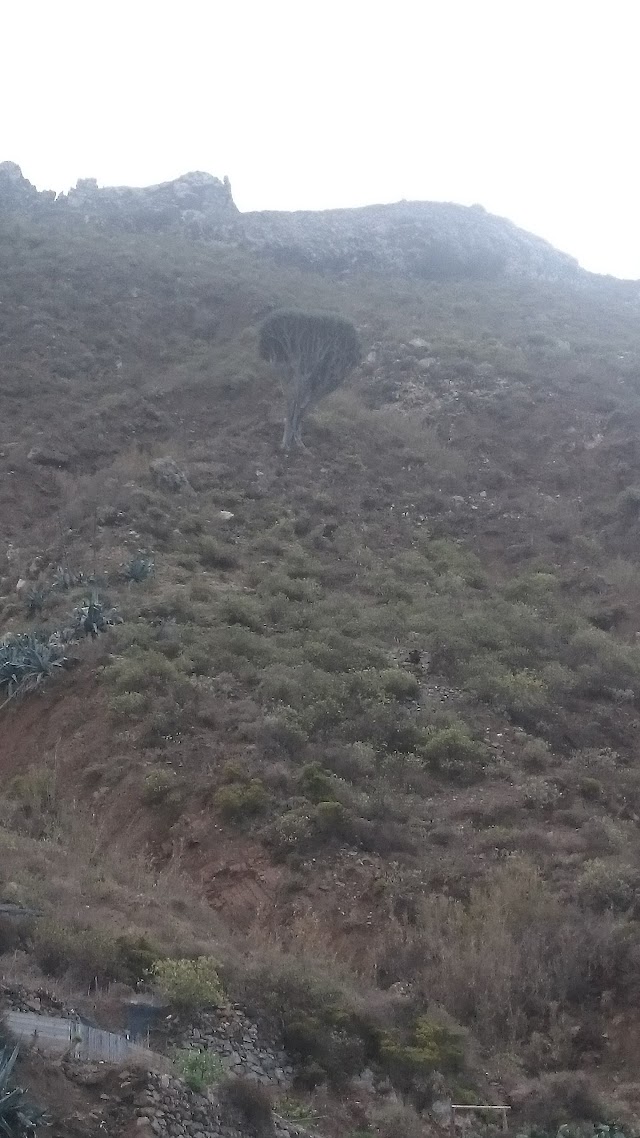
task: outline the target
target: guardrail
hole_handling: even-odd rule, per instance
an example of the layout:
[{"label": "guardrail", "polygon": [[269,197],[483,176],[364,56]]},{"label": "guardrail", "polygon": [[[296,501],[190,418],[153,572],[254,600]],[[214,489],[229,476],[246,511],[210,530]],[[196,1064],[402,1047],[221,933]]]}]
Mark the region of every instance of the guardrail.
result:
[{"label": "guardrail", "polygon": [[505,1132],[508,1128],[508,1112],[512,1108],[505,1105],[473,1105],[451,1104],[451,1116],[450,1127],[452,1134],[455,1132],[455,1124],[456,1112],[498,1112],[501,1114],[502,1128]]}]

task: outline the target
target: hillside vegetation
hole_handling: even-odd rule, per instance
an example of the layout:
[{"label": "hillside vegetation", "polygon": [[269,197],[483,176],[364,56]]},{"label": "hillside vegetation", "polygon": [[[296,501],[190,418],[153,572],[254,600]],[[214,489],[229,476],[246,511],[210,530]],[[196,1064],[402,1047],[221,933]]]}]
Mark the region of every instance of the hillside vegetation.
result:
[{"label": "hillside vegetation", "polygon": [[[3,513],[0,619],[4,639],[30,634],[38,644],[85,617],[89,597],[117,618],[102,631],[67,641],[66,666],[2,706],[1,898],[43,908],[36,924],[3,930],[6,970],[79,993],[93,980],[136,985],[158,960],[213,955],[226,993],[273,1026],[297,1065],[299,1092],[311,1097],[327,1135],[431,1134],[433,1099],[513,1104],[518,1129],[635,1119],[640,1087],[635,1076],[640,916],[640,776],[636,760],[640,722],[640,568],[640,328],[634,287],[593,279],[575,283],[404,280],[352,273],[322,277],[234,249],[163,235],[108,233],[64,215],[46,224],[9,214],[0,224],[0,500]],[[306,425],[306,451],[279,453],[284,405],[276,371],[258,358],[258,329],[263,317],[281,307],[335,312],[356,324],[366,359],[346,386],[317,407]],[[371,1069],[372,1085],[351,1081]]]}]

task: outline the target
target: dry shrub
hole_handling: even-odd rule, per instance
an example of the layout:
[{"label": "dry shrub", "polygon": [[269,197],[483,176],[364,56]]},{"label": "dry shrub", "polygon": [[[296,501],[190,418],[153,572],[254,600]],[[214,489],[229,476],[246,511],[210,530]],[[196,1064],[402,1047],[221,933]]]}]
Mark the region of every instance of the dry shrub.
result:
[{"label": "dry shrub", "polygon": [[272,944],[259,943],[259,934],[255,936],[252,957],[242,965],[233,978],[232,995],[254,1014],[264,1016],[277,1023],[287,1051],[296,1061],[298,1084],[309,1088],[325,1082],[332,1086],[343,1085],[345,1080],[359,1073],[378,1051],[378,1035],[381,1030],[393,1028],[397,1016],[392,994],[362,988],[332,952],[329,939],[325,937],[314,919],[306,926],[300,922],[296,929],[296,955]]},{"label": "dry shrub", "polygon": [[144,978],[153,961],[157,951],[144,936],[114,935],[109,929],[83,926],[74,921],[66,922],[60,919],[44,918],[36,925],[33,941],[33,955],[44,973],[55,978],[65,977],[71,981],[81,985],[118,981],[134,985]]},{"label": "dry shrub", "polygon": [[275,1134],[271,1097],[265,1087],[258,1083],[244,1077],[234,1077],[224,1080],[220,1085],[218,1094],[223,1113],[223,1117],[226,1124],[240,1123],[244,1132],[255,1138],[265,1138]]},{"label": "dry shrub", "polygon": [[578,1122],[601,1122],[607,1115],[607,1110],[593,1086],[586,1076],[575,1072],[558,1072],[544,1075],[529,1084],[514,1096],[513,1104],[524,1116],[528,1123],[548,1134],[556,1133],[562,1124]]},{"label": "dry shrub", "polygon": [[16,952],[29,946],[33,933],[33,918],[20,916],[0,915],[0,955]]},{"label": "dry shrub", "polygon": [[472,890],[468,904],[438,895],[421,902],[415,927],[397,925],[390,934],[383,960],[377,959],[391,980],[403,980],[414,973],[427,997],[442,1005],[457,1021],[473,1028],[474,1033],[486,1044],[525,1039],[530,1031],[548,1023],[550,1003],[561,1006],[594,998],[604,990],[623,986],[631,965],[626,925],[609,914],[585,916],[580,910],[552,893],[537,871],[524,859],[514,858],[496,872],[489,882]]},{"label": "dry shrub", "polygon": [[425,1132],[424,1122],[411,1106],[395,1101],[374,1107],[371,1113],[371,1121],[374,1128],[374,1133],[380,1138],[406,1138],[424,1138]]}]

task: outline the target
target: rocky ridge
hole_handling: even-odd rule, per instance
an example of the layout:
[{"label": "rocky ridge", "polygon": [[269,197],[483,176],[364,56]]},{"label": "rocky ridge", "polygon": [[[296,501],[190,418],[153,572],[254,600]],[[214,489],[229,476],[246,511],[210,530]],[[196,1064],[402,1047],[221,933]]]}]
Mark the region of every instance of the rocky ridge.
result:
[{"label": "rocky ridge", "polygon": [[191,172],[169,182],[143,188],[98,186],[95,179],[83,178],[65,195],[35,189],[14,162],[0,163],[0,213],[26,212],[30,214],[80,216],[84,221],[134,232],[163,232],[177,230],[194,239],[212,240],[274,258],[280,262],[327,273],[362,271],[414,276],[429,279],[488,279],[517,278],[576,281],[589,278],[574,259],[507,220],[492,215],[479,205],[468,207],[452,203],[403,201],[391,204],[319,211],[265,211],[241,213],[233,201],[230,183],[203,172]]}]

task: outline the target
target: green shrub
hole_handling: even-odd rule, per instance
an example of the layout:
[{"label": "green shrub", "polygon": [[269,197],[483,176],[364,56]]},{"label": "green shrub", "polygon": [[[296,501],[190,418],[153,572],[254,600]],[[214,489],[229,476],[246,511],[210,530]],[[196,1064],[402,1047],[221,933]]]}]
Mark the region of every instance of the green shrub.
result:
[{"label": "green shrub", "polygon": [[108,702],[109,709],[118,719],[134,719],[140,717],[144,712],[148,705],[148,698],[143,692],[133,691],[124,691],[116,695],[111,696]]},{"label": "green shrub", "polygon": [[215,794],[213,800],[215,806],[225,818],[235,821],[257,814],[265,808],[269,797],[261,780],[252,778],[249,782],[232,782],[218,789]]},{"label": "green shrub", "polygon": [[579,791],[582,797],[590,801],[597,801],[603,797],[603,785],[597,778],[587,777],[581,780],[579,786]]},{"label": "green shrub", "polygon": [[[334,673],[359,671],[369,668],[383,668],[385,663],[384,654],[375,644],[367,644],[363,640],[344,635],[334,629],[322,628],[318,633],[318,638],[307,639],[305,643],[305,656],[308,661],[324,671]],[[396,669],[390,670],[395,674]]]},{"label": "green shrub", "polygon": [[548,687],[543,678],[535,674],[532,670],[524,668],[514,671],[500,670],[490,666],[474,674],[469,685],[478,696],[516,719],[524,714],[540,712],[548,707],[549,699]]},{"label": "green shrub", "polygon": [[156,805],[165,801],[168,796],[176,790],[178,784],[176,771],[171,768],[159,768],[145,774],[143,796],[145,802],[150,805]]},{"label": "green shrub", "polygon": [[416,1022],[412,1032],[410,1042],[404,1042],[398,1034],[384,1033],[381,1038],[380,1051],[381,1062],[388,1070],[392,1078],[402,1086],[409,1086],[416,1076],[424,1076],[437,1070],[443,1073],[454,1073],[461,1069],[464,1059],[464,1038],[462,1032],[434,1021],[423,1015]]},{"label": "green shrub", "polygon": [[324,835],[348,840],[353,834],[353,817],[347,808],[337,801],[321,801],[316,806],[313,817],[316,826],[319,832]]},{"label": "green shrub", "polygon": [[329,802],[336,799],[335,791],[336,779],[332,774],[321,767],[320,763],[312,763],[303,767],[300,773],[300,788],[303,795],[314,803]]},{"label": "green shrub", "polygon": [[189,1088],[195,1092],[202,1094],[210,1087],[221,1082],[225,1074],[225,1069],[221,1059],[214,1052],[197,1048],[184,1048],[174,1052],[173,1059],[179,1073]]},{"label": "green shrub", "polygon": [[391,698],[399,701],[416,699],[420,690],[420,686],[416,677],[410,673],[399,668],[385,669],[380,674],[380,681],[383,691]]},{"label": "green shrub", "polygon": [[617,641],[609,634],[597,628],[588,628],[576,632],[571,639],[567,651],[569,662],[574,668],[578,677],[578,693],[591,697],[611,697],[617,690],[634,689],[640,679],[640,650],[637,645],[630,646]]},{"label": "green shrub", "polygon": [[537,606],[544,605],[559,589],[560,581],[553,573],[541,572],[529,572],[512,580],[504,589],[504,596],[509,599],[522,601],[529,605]]},{"label": "green shrub", "polygon": [[219,1007],[225,1002],[224,992],[217,970],[217,962],[211,957],[199,957],[195,959],[183,958],[168,958],[156,961],[152,968],[152,975],[158,988],[179,1011],[192,1012],[202,1008]]},{"label": "green shrub", "polygon": [[275,818],[262,832],[263,841],[273,850],[274,858],[283,859],[291,854],[304,852],[311,844],[314,833],[311,812],[299,808],[289,810]]},{"label": "green shrub", "polygon": [[490,758],[490,752],[486,745],[474,739],[461,726],[453,725],[432,732],[420,749],[420,756],[436,771],[461,782],[470,782],[483,777]]},{"label": "green shrub", "polygon": [[524,767],[527,771],[539,772],[545,770],[549,765],[552,759],[548,744],[543,739],[536,737],[529,737],[524,743],[521,752],[521,760]]},{"label": "green shrub", "polygon": [[232,595],[224,598],[220,611],[221,620],[230,625],[239,625],[247,628],[255,632],[260,632],[264,630],[265,622],[264,613],[254,598],[241,595]]},{"label": "green shrub", "polygon": [[310,1105],[289,1097],[285,1097],[277,1101],[276,1105],[276,1109],[279,1116],[289,1121],[297,1123],[301,1125],[313,1123],[317,1117],[316,1113]]},{"label": "green shrub", "polygon": [[207,568],[223,570],[229,570],[238,566],[238,559],[233,547],[222,543],[210,536],[204,536],[199,539],[198,546],[198,553],[201,563]]},{"label": "green shrub", "polygon": [[320,596],[320,589],[317,582],[296,578],[292,578],[284,573],[278,572],[271,575],[266,579],[262,587],[262,591],[275,595],[282,595],[292,602],[312,602]]},{"label": "green shrub", "polygon": [[226,760],[223,764],[219,771],[220,777],[224,783],[231,784],[235,783],[242,784],[248,783],[250,779],[247,769],[239,760]]},{"label": "green shrub", "polygon": [[587,862],[578,878],[576,889],[578,898],[582,905],[598,912],[609,910],[620,913],[630,911],[635,914],[640,907],[640,870],[635,866],[609,862],[596,858]]},{"label": "green shrub", "polygon": [[118,965],[121,970],[121,980],[134,986],[148,977],[149,973],[158,957],[158,949],[144,935],[136,936],[130,936],[125,934],[117,937],[115,941],[118,955]]},{"label": "green shrub", "polygon": [[265,754],[275,757],[283,753],[288,756],[294,758],[303,752],[308,741],[308,734],[297,720],[295,714],[289,709],[284,708],[277,713],[265,716],[259,735],[259,741]]},{"label": "green shrub", "polygon": [[324,1009],[302,1011],[299,1007],[289,1009],[284,1022],[284,1041],[287,1051],[293,1055],[297,1062],[296,1083],[307,1090],[327,1081],[334,1086],[339,1086],[362,1070],[368,1059],[376,1054],[376,1046],[372,1034],[356,1016],[334,1005],[329,1005]]},{"label": "green shrub", "polygon": [[143,693],[152,689],[159,690],[167,686],[175,690],[182,688],[186,681],[174,662],[170,660],[161,652],[155,649],[146,649],[133,645],[124,656],[117,658],[105,668],[104,677],[115,689],[118,694]]},{"label": "green shrub", "polygon": [[240,624],[235,624],[231,626],[220,626],[216,631],[210,643],[212,658],[219,667],[222,662],[231,664],[231,669],[237,665],[233,657],[243,658],[258,666],[267,664],[271,657],[271,648],[267,640],[247,627]]},{"label": "green shrub", "polygon": [[[462,544],[445,538],[423,542],[421,550],[439,578],[452,580],[457,579],[472,588],[483,588],[487,582],[486,575],[478,558]],[[442,588],[443,583],[441,579],[439,587]]]}]

